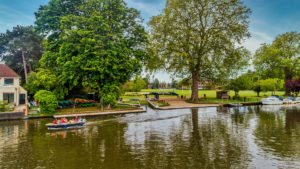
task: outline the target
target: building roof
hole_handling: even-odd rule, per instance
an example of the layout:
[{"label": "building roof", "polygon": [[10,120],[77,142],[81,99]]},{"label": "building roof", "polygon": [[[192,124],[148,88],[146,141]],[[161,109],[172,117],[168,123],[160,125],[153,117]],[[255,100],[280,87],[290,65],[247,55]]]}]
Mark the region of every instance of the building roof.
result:
[{"label": "building roof", "polygon": [[14,71],[10,68],[4,64],[0,64],[0,77],[20,77],[20,75],[19,75]]}]

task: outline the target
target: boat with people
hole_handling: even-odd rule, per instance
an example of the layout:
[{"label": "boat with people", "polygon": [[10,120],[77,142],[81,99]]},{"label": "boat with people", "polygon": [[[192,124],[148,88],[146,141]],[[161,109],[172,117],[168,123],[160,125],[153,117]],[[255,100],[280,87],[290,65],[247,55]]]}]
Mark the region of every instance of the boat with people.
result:
[{"label": "boat with people", "polygon": [[86,122],[86,119],[76,117],[74,120],[68,120],[65,118],[63,118],[59,120],[54,120],[53,123],[49,123],[45,125],[48,127],[48,130],[60,130],[71,129],[75,129],[80,128],[84,126]]},{"label": "boat with people", "polygon": [[275,96],[271,96],[268,98],[263,98],[262,100],[262,104],[265,105],[278,105],[283,104],[283,100],[279,97]]}]

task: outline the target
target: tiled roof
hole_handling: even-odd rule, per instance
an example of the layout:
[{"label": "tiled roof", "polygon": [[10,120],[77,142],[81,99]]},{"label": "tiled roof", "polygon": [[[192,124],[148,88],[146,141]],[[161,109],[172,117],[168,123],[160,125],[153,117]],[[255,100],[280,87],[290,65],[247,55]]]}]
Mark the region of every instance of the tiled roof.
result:
[{"label": "tiled roof", "polygon": [[0,64],[0,77],[20,77],[17,73],[10,68],[4,64]]}]

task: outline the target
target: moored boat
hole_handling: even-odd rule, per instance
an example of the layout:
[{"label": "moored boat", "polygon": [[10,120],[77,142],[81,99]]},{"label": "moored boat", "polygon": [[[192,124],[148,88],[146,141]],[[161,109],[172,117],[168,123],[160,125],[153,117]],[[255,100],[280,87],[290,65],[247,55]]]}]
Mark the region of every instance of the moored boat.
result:
[{"label": "moored boat", "polygon": [[278,98],[279,97],[269,96],[271,97],[262,99],[262,104],[265,105],[278,105],[283,104],[283,101]]},{"label": "moored boat", "polygon": [[296,99],[292,97],[287,97],[287,98],[283,100],[283,104],[296,104]]}]

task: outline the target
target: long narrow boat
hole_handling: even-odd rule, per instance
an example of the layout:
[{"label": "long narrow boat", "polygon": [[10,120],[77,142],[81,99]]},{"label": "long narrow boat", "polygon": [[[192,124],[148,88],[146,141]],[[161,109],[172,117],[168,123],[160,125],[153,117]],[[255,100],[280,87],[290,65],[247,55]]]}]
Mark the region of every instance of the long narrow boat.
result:
[{"label": "long narrow boat", "polygon": [[81,119],[80,121],[77,121],[65,123],[59,123],[57,124],[49,123],[45,125],[48,127],[48,130],[60,130],[71,129],[75,129],[83,127],[85,125],[86,121],[85,119]]}]

